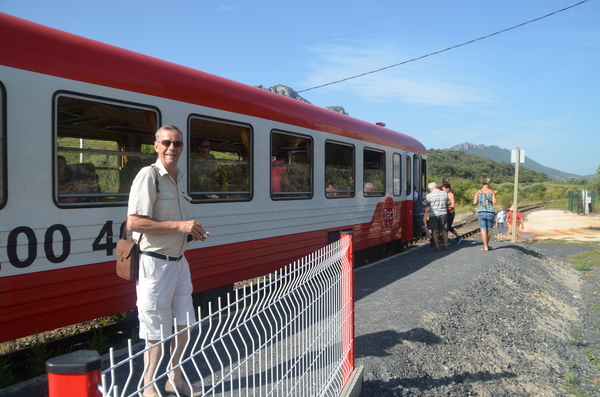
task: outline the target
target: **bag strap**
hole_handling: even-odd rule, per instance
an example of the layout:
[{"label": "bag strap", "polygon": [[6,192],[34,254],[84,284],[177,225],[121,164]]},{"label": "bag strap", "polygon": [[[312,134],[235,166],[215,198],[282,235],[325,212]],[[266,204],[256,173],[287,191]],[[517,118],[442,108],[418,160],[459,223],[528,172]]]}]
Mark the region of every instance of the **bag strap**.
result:
[{"label": "bag strap", "polygon": [[[127,230],[126,225],[124,225],[123,230],[121,237],[121,239],[125,239],[127,235]],[[139,238],[137,243],[139,244],[144,234],[142,233]]]},{"label": "bag strap", "polygon": [[157,167],[153,164],[150,166],[154,169],[155,173],[155,184],[156,192],[159,197],[162,197],[162,193],[160,192],[159,185],[159,178],[160,176]]},{"label": "bag strap", "polygon": [[[162,197],[162,193],[160,192],[158,179],[160,176],[157,168],[155,165],[151,165],[152,168],[155,172],[155,186],[157,195]],[[125,239],[127,234],[127,229],[124,225],[121,237],[123,239]],[[137,243],[139,244],[139,243],[142,239],[144,234],[142,233],[139,238]]]}]

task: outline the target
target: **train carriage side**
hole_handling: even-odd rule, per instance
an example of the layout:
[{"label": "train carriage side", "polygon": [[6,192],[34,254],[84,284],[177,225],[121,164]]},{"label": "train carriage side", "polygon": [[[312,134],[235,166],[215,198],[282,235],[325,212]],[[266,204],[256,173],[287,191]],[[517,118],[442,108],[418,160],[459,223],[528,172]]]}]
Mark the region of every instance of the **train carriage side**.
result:
[{"label": "train carriage side", "polygon": [[[0,41],[5,49],[0,55],[1,120],[0,185],[0,340],[4,341],[50,329],[128,310],[135,306],[135,285],[114,275],[114,248],[125,217],[129,186],[139,168],[156,160],[153,150],[154,131],[164,123],[180,126],[186,145],[180,164],[192,202],[191,217],[200,220],[213,235],[205,242],[191,242],[187,253],[196,292],[267,274],[327,244],[344,231],[353,231],[356,249],[412,238],[412,208],[413,186],[425,178],[426,151],[415,138],[278,95],[0,14]],[[210,146],[211,156],[201,154],[202,146]]]}]

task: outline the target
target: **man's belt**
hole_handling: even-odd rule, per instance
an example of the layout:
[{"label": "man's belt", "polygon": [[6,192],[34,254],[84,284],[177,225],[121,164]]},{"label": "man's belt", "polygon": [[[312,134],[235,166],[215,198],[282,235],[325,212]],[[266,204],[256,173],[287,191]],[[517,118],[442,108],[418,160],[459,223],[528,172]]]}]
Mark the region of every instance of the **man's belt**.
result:
[{"label": "man's belt", "polygon": [[184,255],[177,256],[179,257],[165,255],[157,252],[147,251],[139,251],[140,254],[156,258],[168,261],[179,261],[183,256]]}]

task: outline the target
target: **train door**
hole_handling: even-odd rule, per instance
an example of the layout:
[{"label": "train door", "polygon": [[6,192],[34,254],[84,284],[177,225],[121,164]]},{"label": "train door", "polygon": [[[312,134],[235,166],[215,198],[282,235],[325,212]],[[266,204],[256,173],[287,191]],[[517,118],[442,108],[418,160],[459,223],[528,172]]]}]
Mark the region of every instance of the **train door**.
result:
[{"label": "train door", "polygon": [[5,206],[7,197],[6,190],[7,185],[6,184],[6,164],[5,166],[6,158],[6,140],[4,130],[5,132],[5,90],[4,85],[0,82],[0,210]]},{"label": "train door", "polygon": [[420,178],[419,180],[420,182],[418,186],[419,186],[421,192],[426,192],[427,186],[427,159],[421,158]]},{"label": "train door", "polygon": [[422,237],[421,224],[422,224],[423,212],[422,202],[427,193],[427,160],[420,155],[413,155],[413,178],[414,182],[413,186],[414,212],[413,233],[413,237]]},{"label": "train door", "polygon": [[405,208],[403,212],[405,221],[404,223],[403,240],[406,241],[411,240],[413,236],[413,228],[414,230],[413,222],[414,215],[413,194],[414,190],[413,187],[412,158],[410,154],[406,152],[404,159],[404,190],[406,195],[404,208]]}]

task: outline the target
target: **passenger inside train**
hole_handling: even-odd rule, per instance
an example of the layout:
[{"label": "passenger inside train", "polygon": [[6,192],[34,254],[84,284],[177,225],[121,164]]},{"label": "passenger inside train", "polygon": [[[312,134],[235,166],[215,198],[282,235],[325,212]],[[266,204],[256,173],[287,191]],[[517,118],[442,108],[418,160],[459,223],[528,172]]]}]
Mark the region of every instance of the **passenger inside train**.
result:
[{"label": "passenger inside train", "polygon": [[67,164],[66,158],[61,155],[57,155],[57,182],[58,202],[63,203],[88,202],[97,200],[94,194],[101,193],[101,189],[99,183],[99,178],[93,163],[83,163]]}]

